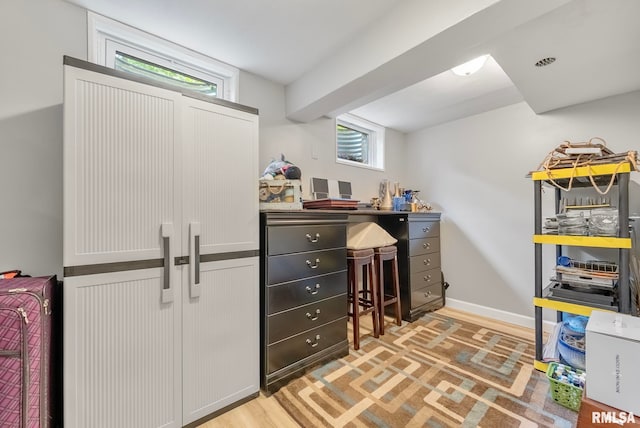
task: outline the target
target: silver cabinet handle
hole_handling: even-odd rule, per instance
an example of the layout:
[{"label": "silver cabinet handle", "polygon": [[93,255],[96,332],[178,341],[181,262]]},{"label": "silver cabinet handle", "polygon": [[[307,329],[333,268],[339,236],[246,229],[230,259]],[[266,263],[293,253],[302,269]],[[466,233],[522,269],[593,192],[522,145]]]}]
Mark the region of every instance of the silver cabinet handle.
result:
[{"label": "silver cabinet handle", "polygon": [[320,284],[315,284],[315,285],[313,288],[309,286],[305,286],[307,287],[305,288],[308,293],[314,295],[318,293],[320,288]]},{"label": "silver cabinet handle", "polygon": [[314,243],[318,242],[321,234],[317,233],[316,232],[315,237],[313,237],[309,234],[306,234],[306,237],[309,242]]},{"label": "silver cabinet handle", "polygon": [[320,259],[317,258],[314,265],[312,265],[312,262],[308,260],[306,260],[306,262],[307,266],[311,268],[311,269],[315,269],[319,267]]},{"label": "silver cabinet handle", "polygon": [[313,342],[312,340],[307,338],[306,341],[306,343],[312,347],[314,347],[318,346],[320,338],[321,338],[319,334],[315,336],[315,340]]},{"label": "silver cabinet handle", "polygon": [[432,293],[433,292],[429,291],[425,293],[424,292],[425,297],[429,297]]},{"label": "silver cabinet handle", "polygon": [[426,249],[430,247],[430,243],[424,243],[423,245],[423,249],[424,248]]},{"label": "silver cabinet handle", "polygon": [[424,233],[425,231],[425,233],[429,231],[430,230],[429,227],[425,227],[421,230],[423,230]]},{"label": "silver cabinet handle", "polygon": [[161,233],[163,244],[163,261],[164,265],[163,278],[163,286],[161,296],[161,303],[169,303],[173,301],[173,291],[171,281],[171,262],[173,259],[173,250],[171,244],[171,238],[173,235],[173,223],[163,223],[161,226]]},{"label": "silver cabinet handle", "polygon": [[190,298],[195,298],[200,296],[200,222],[191,222],[189,225],[190,246],[189,250],[190,254],[189,283]]},{"label": "silver cabinet handle", "polygon": [[424,277],[423,276],[424,281],[430,281],[431,277],[430,273],[429,275],[428,275]]},{"label": "silver cabinet handle", "polygon": [[318,319],[319,318],[320,310],[321,309],[316,309],[315,314],[315,316],[308,312],[307,311],[306,316],[309,320],[314,321]]},{"label": "silver cabinet handle", "polygon": [[431,261],[430,259],[426,259],[423,261],[424,265],[428,265],[432,262]]}]

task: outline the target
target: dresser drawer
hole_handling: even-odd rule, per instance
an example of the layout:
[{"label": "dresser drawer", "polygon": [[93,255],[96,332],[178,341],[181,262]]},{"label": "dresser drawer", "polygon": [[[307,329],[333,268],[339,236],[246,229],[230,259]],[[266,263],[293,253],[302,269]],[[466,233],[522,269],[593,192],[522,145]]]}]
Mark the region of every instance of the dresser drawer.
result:
[{"label": "dresser drawer", "polygon": [[310,329],[312,329],[344,317],[347,313],[347,293],[338,296],[292,309],[269,316],[267,320],[268,342],[270,344],[274,343]]},{"label": "dresser drawer", "polygon": [[410,257],[410,273],[421,272],[427,270],[434,269],[440,267],[441,263],[441,258],[439,252],[435,253],[429,253],[421,255],[415,256]]},{"label": "dresser drawer", "polygon": [[332,346],[346,340],[347,334],[347,318],[346,317],[296,335],[276,343],[272,344],[267,347],[267,374],[270,374],[280,369]]},{"label": "dresser drawer", "polygon": [[346,225],[312,225],[290,226],[283,226],[267,227],[267,252],[268,256],[325,249],[342,247],[346,247]]},{"label": "dresser drawer", "polygon": [[309,278],[301,280],[267,287],[267,314],[272,314],[292,308],[336,296],[347,292],[347,270]]},{"label": "dresser drawer", "polygon": [[439,252],[440,248],[440,241],[438,236],[434,238],[430,238],[412,239],[409,242],[409,255],[412,256],[430,253]]},{"label": "dresser drawer", "polygon": [[437,283],[432,285],[416,289],[412,287],[411,296],[411,309],[427,304],[439,299],[442,299],[442,285],[439,280]]},{"label": "dresser drawer", "polygon": [[267,284],[269,285],[306,278],[312,276],[316,276],[347,269],[346,248],[337,248],[339,249],[324,250],[274,256],[267,257]]},{"label": "dresser drawer", "polygon": [[409,222],[409,239],[425,238],[436,237],[440,235],[440,222],[433,222],[426,221],[422,222]]},{"label": "dresser drawer", "polygon": [[441,283],[441,272],[440,268],[436,268],[425,271],[419,272],[412,272],[410,276],[410,283],[412,289],[422,288],[436,283]]}]

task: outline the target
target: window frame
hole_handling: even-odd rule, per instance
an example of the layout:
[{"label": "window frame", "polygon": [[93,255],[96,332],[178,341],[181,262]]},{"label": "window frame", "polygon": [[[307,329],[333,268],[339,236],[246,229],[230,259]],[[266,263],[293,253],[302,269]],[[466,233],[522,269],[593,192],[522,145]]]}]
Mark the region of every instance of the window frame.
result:
[{"label": "window frame", "polygon": [[239,69],[214,59],[187,49],[173,43],[95,13],[88,10],[88,58],[90,62],[109,67],[114,68],[116,51],[184,73],[215,84],[218,86],[217,98],[237,102],[238,94]]},{"label": "window frame", "polygon": [[[385,157],[385,132],[386,128],[382,126],[366,120],[354,115],[348,113],[337,116],[335,120],[335,152],[336,163],[380,171],[384,171]],[[369,135],[368,163],[364,163],[340,158],[338,156],[338,133],[337,129],[338,125],[344,126]]]}]

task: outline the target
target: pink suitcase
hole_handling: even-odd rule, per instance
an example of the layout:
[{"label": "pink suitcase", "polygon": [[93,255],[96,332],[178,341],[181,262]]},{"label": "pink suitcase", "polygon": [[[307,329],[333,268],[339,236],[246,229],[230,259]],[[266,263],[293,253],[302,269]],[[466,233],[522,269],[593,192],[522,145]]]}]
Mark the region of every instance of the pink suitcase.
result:
[{"label": "pink suitcase", "polygon": [[50,397],[49,388],[50,378],[51,304],[53,288],[56,283],[56,276],[49,277],[23,277],[0,280],[0,427],[45,428],[50,427]]}]

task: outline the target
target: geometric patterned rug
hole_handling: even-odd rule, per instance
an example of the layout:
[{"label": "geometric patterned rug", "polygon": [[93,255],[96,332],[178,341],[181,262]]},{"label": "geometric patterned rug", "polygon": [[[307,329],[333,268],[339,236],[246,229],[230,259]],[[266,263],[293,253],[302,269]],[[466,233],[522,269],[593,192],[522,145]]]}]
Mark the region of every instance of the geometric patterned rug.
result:
[{"label": "geometric patterned rug", "polygon": [[349,355],[317,367],[283,387],[273,395],[288,413],[303,427],[537,427],[573,427],[577,419],[576,413],[554,402],[550,395],[547,376],[533,368],[534,342],[530,339],[447,315],[441,315],[437,311],[426,314],[412,323],[388,324],[381,338],[363,337],[359,351],[351,348]]}]

